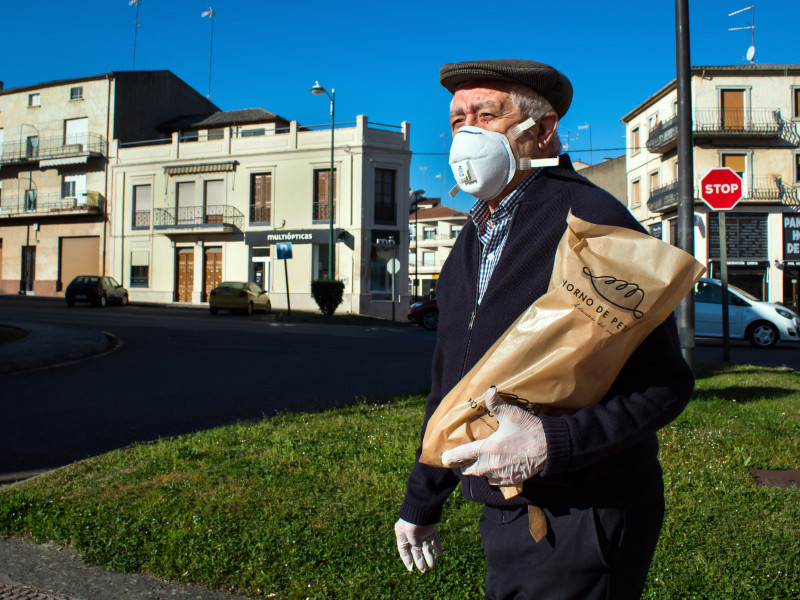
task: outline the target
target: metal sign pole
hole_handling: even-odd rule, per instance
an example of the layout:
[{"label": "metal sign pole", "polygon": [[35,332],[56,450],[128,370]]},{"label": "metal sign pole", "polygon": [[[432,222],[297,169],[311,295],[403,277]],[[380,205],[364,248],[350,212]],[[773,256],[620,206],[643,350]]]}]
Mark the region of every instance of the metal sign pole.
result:
[{"label": "metal sign pole", "polygon": [[288,269],[288,259],[284,258],[285,274],[286,288],[287,298],[288,316],[291,317],[290,293],[289,292]]},{"label": "metal sign pole", "polygon": [[722,326],[723,340],[723,354],[722,358],[723,362],[730,362],[729,325],[728,288],[727,263],[727,253],[726,220],[725,211],[718,211],[720,253],[721,279]]}]

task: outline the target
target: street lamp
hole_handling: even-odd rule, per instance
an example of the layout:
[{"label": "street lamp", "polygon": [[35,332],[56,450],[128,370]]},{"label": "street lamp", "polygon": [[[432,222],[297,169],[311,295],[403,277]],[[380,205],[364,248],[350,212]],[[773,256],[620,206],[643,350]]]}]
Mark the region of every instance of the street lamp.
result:
[{"label": "street lamp", "polygon": [[330,161],[329,184],[329,246],[328,269],[328,276],[331,280],[335,279],[334,274],[334,261],[333,257],[334,245],[333,231],[334,211],[334,188],[333,184],[334,170],[334,125],[335,103],[335,91],[333,88],[330,93],[316,81],[314,85],[310,90],[312,94],[317,95],[326,94],[330,100],[331,124],[331,146]]}]

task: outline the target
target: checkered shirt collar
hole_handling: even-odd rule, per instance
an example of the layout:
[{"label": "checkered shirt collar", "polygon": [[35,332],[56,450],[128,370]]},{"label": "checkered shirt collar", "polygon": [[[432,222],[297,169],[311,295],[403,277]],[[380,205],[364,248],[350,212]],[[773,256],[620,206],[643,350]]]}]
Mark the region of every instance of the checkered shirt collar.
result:
[{"label": "checkered shirt collar", "polygon": [[541,170],[537,169],[505,197],[495,209],[491,212],[488,202],[484,200],[477,199],[470,210],[470,215],[478,231],[479,235],[483,235],[486,231],[487,226],[490,220],[495,224],[502,222],[510,218],[519,202],[522,195],[529,187]]}]

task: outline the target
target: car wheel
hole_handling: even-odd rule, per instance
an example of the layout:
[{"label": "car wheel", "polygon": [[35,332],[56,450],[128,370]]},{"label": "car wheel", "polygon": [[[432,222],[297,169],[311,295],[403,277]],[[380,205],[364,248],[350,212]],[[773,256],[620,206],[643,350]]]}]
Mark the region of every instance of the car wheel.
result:
[{"label": "car wheel", "polygon": [[129,302],[129,299],[127,294],[126,294],[122,296],[121,301],[121,305],[123,306],[127,306]]},{"label": "car wheel", "polygon": [[265,312],[269,315],[272,311],[271,303],[272,302],[268,301],[265,307]]},{"label": "car wheel", "polygon": [[769,348],[775,346],[779,339],[779,333],[776,327],[771,323],[764,321],[760,321],[751,325],[748,331],[748,339],[753,346],[760,348]]},{"label": "car wheel", "polygon": [[251,302],[247,305],[246,312],[247,316],[251,316],[253,313],[253,303]]},{"label": "car wheel", "polygon": [[218,314],[218,309],[219,308],[211,306],[213,307],[210,307],[210,312],[213,316],[214,315]]},{"label": "car wheel", "polygon": [[67,298],[69,299],[66,299],[66,304],[70,307],[74,306],[75,304],[75,300],[71,298]]},{"label": "car wheel", "polygon": [[439,315],[438,311],[432,310],[428,310],[423,314],[421,319],[421,323],[424,328],[428,330],[436,330],[438,327],[438,321]]},{"label": "car wheel", "polygon": [[104,294],[99,297],[98,304],[101,307],[106,307],[107,305],[107,298]]}]

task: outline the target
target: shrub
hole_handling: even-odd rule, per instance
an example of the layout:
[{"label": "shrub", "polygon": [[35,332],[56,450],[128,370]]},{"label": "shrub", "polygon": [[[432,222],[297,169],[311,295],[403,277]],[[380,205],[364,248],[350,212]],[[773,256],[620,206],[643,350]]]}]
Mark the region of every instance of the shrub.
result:
[{"label": "shrub", "polygon": [[336,309],[342,302],[343,297],[344,283],[340,281],[328,279],[312,280],[311,289],[315,301],[323,314],[329,315],[333,315]]}]

